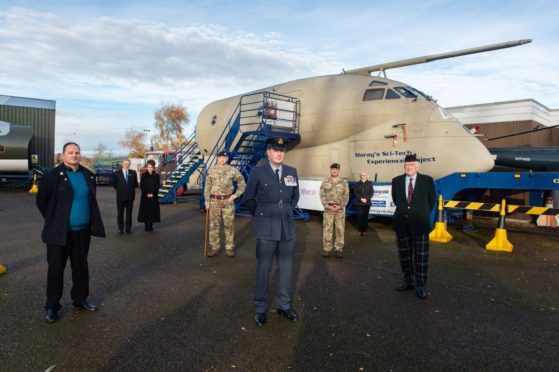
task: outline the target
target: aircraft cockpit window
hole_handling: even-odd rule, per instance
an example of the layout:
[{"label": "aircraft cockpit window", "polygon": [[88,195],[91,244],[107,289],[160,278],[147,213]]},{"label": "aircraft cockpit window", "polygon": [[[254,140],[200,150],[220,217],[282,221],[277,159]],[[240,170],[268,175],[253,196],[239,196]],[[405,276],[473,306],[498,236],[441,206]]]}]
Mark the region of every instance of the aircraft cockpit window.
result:
[{"label": "aircraft cockpit window", "polygon": [[399,95],[391,89],[388,89],[386,95],[386,99],[397,99],[401,98],[400,95]]},{"label": "aircraft cockpit window", "polygon": [[401,87],[394,87],[395,90],[401,95],[406,98],[417,98],[417,96],[409,90],[407,88]]},{"label": "aircraft cockpit window", "polygon": [[366,90],[363,97],[363,101],[380,100],[382,100],[384,96],[385,89],[383,88],[378,88],[374,89],[370,89]]},{"label": "aircraft cockpit window", "polygon": [[388,83],[376,80],[374,80],[368,85],[371,86],[386,86],[387,84]]},{"label": "aircraft cockpit window", "polygon": [[421,96],[425,98],[426,100],[431,101],[433,100],[432,96],[430,96],[415,88],[408,86],[406,88],[418,96]]}]

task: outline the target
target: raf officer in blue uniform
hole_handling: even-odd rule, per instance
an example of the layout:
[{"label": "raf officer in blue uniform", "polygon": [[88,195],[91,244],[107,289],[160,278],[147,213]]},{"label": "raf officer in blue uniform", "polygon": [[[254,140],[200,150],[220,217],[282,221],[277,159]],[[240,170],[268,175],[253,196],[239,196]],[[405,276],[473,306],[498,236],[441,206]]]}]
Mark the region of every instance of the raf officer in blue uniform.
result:
[{"label": "raf officer in blue uniform", "polygon": [[285,316],[289,320],[294,321],[300,318],[292,306],[292,269],[295,241],[295,230],[293,210],[297,205],[299,197],[299,189],[297,172],[295,168],[283,164],[287,144],[287,140],[282,138],[273,138],[268,140],[266,153],[268,161],[252,170],[243,198],[243,202],[253,216],[253,232],[256,239],[256,255],[257,259],[256,280],[254,299],[256,310],[255,321],[258,326],[266,324],[266,314],[268,310],[268,284],[273,258],[276,257],[278,276],[276,300],[278,314]]}]

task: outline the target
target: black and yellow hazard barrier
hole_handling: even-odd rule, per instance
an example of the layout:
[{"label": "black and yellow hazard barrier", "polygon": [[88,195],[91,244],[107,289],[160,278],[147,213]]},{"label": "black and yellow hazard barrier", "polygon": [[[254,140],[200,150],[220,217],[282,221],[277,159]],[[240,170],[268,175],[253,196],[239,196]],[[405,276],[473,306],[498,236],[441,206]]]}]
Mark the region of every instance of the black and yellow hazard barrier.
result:
[{"label": "black and yellow hazard barrier", "polygon": [[[444,203],[444,208],[450,208],[485,211],[492,212],[501,212],[501,204],[458,201],[449,200]],[[506,212],[510,214],[515,213],[534,215],[538,215],[559,216],[559,208],[529,206],[517,205],[508,205]]]},{"label": "black and yellow hazard barrier", "polygon": [[485,246],[487,250],[497,251],[512,252],[514,246],[508,241],[506,228],[505,227],[506,205],[505,199],[503,199],[501,204],[500,213],[499,219],[494,238]]},{"label": "black and yellow hazard barrier", "polygon": [[37,180],[36,175],[34,175],[33,178],[33,184],[31,188],[28,192],[31,193],[36,193],[38,192],[38,188],[36,180]]},{"label": "black and yellow hazard barrier", "polygon": [[438,209],[437,214],[437,221],[435,222],[435,226],[433,230],[429,235],[429,240],[438,242],[447,243],[453,239],[452,235],[447,231],[443,216],[443,200],[442,195],[439,195]]},{"label": "black and yellow hazard barrier", "polygon": [[0,275],[5,274],[7,270],[6,267],[1,264],[0,265]]}]

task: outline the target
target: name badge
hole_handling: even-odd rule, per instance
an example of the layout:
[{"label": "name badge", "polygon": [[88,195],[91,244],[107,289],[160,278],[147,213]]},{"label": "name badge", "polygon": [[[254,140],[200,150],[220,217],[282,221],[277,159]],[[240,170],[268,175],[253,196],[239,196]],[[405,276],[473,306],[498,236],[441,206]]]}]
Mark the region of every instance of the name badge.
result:
[{"label": "name badge", "polygon": [[297,182],[296,178],[290,175],[285,177],[284,178],[284,183],[286,186],[290,186],[293,187],[297,186]]}]

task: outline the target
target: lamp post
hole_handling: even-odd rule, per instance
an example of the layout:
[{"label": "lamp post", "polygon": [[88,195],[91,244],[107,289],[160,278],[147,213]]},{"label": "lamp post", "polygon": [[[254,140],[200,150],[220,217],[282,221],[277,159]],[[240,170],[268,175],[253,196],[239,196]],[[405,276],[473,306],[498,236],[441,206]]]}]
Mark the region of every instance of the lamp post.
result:
[{"label": "lamp post", "polygon": [[149,138],[150,142],[150,144],[149,151],[153,151],[154,150],[153,147],[153,141],[151,137],[149,137],[150,129],[143,129],[143,130]]}]

